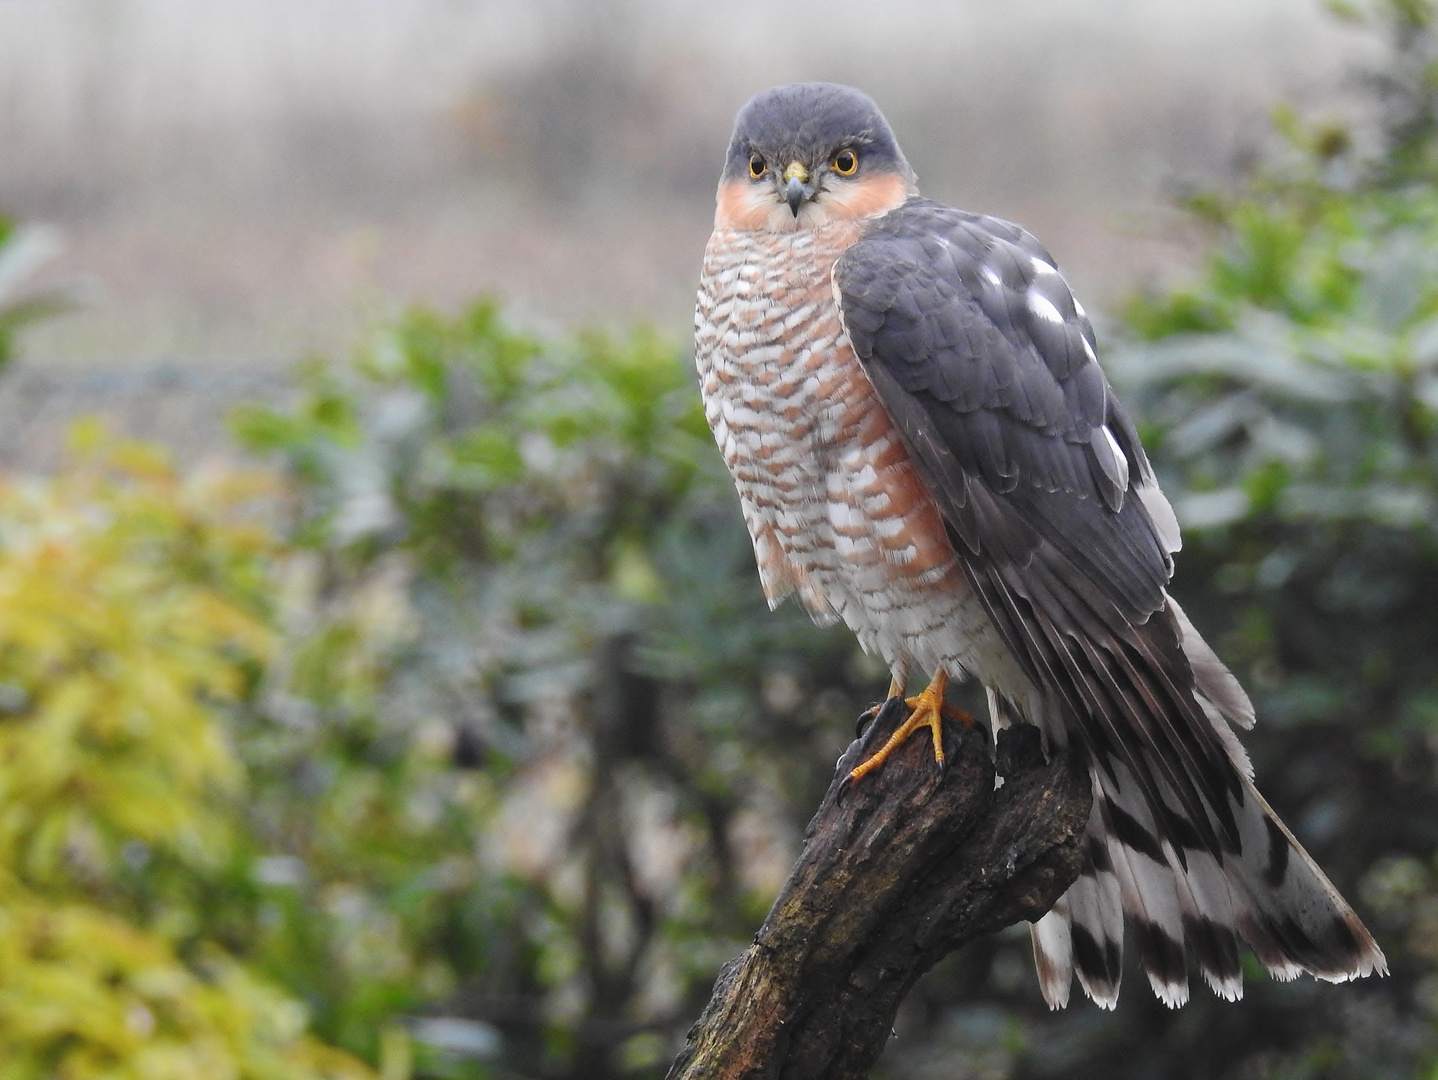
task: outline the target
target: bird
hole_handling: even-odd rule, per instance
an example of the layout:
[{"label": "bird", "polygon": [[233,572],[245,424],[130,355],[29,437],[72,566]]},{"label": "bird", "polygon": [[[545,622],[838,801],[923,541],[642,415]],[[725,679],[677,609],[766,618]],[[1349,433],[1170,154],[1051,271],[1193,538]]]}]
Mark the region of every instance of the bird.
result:
[{"label": "bird", "polygon": [[[1279,981],[1307,973],[1332,982],[1387,972],[1385,957],[1364,924],[1255,788],[1251,762],[1235,732],[1255,723],[1252,701],[1169,592],[1180,528],[1127,414],[1099,366],[1094,328],[1048,251],[1019,225],[924,198],[889,123],[867,94],[835,83],[799,83],[761,91],[739,110],[719,181],[713,231],[704,254],[696,307],[694,353],[706,417],[735,484],[769,606],[793,594],[820,625],[841,621],[890,669],[889,699],[902,698],[908,715],[888,743],[850,774],[859,783],[909,735],[928,729],[939,766],[948,682],[972,677],[984,686],[992,725],[1036,724],[1049,751],[1073,751],[1086,764],[1093,792],[1078,878],[1030,931],[1040,989],[1050,1009],[1068,1005],[1073,978],[1100,1008],[1117,1007],[1126,922],[1155,995],[1171,1008],[1189,1000],[1191,971],[1228,1001],[1242,997],[1242,942]],[[929,679],[917,696],[904,697],[911,675]]]}]

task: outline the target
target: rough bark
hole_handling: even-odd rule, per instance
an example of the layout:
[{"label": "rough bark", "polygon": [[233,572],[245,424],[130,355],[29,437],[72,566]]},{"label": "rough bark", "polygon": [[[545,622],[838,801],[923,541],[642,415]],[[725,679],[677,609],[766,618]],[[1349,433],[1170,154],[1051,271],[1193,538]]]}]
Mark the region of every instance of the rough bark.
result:
[{"label": "rough bark", "polygon": [[1045,762],[1035,729],[1021,727],[1000,733],[994,762],[983,729],[945,726],[949,768],[940,774],[923,733],[908,740],[884,766],[855,785],[847,782],[847,772],[893,730],[898,711],[887,707],[863,738],[852,743],[838,764],[836,777],[808,829],[804,851],[752,945],[720,971],[712,997],[668,1075],[670,1080],[852,1080],[866,1076],[887,1042],[898,1006],[918,977],[944,956],[974,938],[1043,914],[1077,876],[1081,859],[1080,840],[1092,799],[1086,770],[1061,755]]}]

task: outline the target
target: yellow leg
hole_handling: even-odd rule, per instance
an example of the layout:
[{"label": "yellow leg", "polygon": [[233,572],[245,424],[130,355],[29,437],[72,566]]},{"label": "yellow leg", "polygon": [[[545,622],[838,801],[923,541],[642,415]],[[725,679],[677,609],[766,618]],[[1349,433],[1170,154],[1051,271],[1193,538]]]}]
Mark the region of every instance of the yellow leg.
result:
[{"label": "yellow leg", "polygon": [[[911,735],[924,726],[930,729],[936,763],[942,768],[945,762],[942,740],[942,720],[945,715],[967,726],[972,726],[975,722],[971,716],[945,704],[944,697],[949,680],[948,673],[941,668],[935,674],[929,685],[916,697],[905,699],[905,703],[912,711],[908,717],[877,752],[850,772],[850,781],[857,781],[884,763],[895,750]],[[902,694],[902,687],[891,682],[890,698]]]}]

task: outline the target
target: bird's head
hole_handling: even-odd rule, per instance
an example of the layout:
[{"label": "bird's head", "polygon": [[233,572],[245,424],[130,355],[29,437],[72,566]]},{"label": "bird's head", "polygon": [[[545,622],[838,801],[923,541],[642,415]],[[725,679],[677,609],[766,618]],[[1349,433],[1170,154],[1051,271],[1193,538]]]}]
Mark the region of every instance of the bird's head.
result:
[{"label": "bird's head", "polygon": [[770,89],[755,96],[739,112],[719,186],[716,225],[723,228],[779,232],[817,227],[830,221],[863,218],[888,211],[916,192],[914,175],[882,113],[870,98],[853,88],[827,83],[801,83]]}]

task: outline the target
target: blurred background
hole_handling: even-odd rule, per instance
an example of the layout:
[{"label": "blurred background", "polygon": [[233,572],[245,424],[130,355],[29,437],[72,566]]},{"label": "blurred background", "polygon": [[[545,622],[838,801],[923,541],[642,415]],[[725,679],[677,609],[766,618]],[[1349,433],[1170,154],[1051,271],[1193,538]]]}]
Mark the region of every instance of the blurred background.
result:
[{"label": "blurred background", "polygon": [[[1223,175],[1263,137],[1269,111],[1280,99],[1331,104],[1364,40],[1344,32],[1310,0],[1179,2],[1020,0],[1011,4],[897,2],[879,20],[865,3],[709,5],[668,1],[258,0],[220,5],[171,0],[3,0],[0,16],[0,206],[23,220],[53,224],[65,249],[46,274],[81,286],[83,307],[26,334],[26,386],[81,394],[100,370],[115,388],[167,376],[178,392],[198,379],[206,399],[282,371],[300,355],[345,351],[361,328],[414,301],[451,307],[483,292],[502,297],[512,318],[541,328],[649,322],[677,340],[685,335],[719,167],[736,108],[761,87],[799,79],[847,81],[866,88],[888,112],[930,196],[1019,220],[1046,240],[1092,307],[1192,256],[1175,234],[1170,198],[1176,189]],[[216,430],[212,411],[193,421],[175,401],[140,418]],[[0,435],[0,455],[37,454],[34,433]]]},{"label": "blurred background", "polygon": [[731,488],[698,408],[686,341],[717,175],[735,110],[757,89],[798,78],[852,82],[877,98],[931,196],[1020,221],[1046,241],[1098,322],[1106,367],[1133,410],[1187,532],[1174,592],[1254,695],[1262,722],[1249,740],[1264,792],[1375,930],[1395,974],[1352,986],[1272,983],[1254,964],[1243,1004],[1196,999],[1170,1014],[1131,969],[1117,1014],[1042,1008],[1022,927],[975,945],[926,976],[903,1007],[879,1077],[1412,1077],[1438,1070],[1438,862],[1438,34],[1428,0],[1129,0],[811,4],[435,0],[0,0],[0,882],[0,1059],[12,1077],[612,1078],[662,1077],[722,963],[743,949],[781,884],[858,713],[882,690],[886,674],[841,631],[818,632],[796,610],[766,611]]}]

